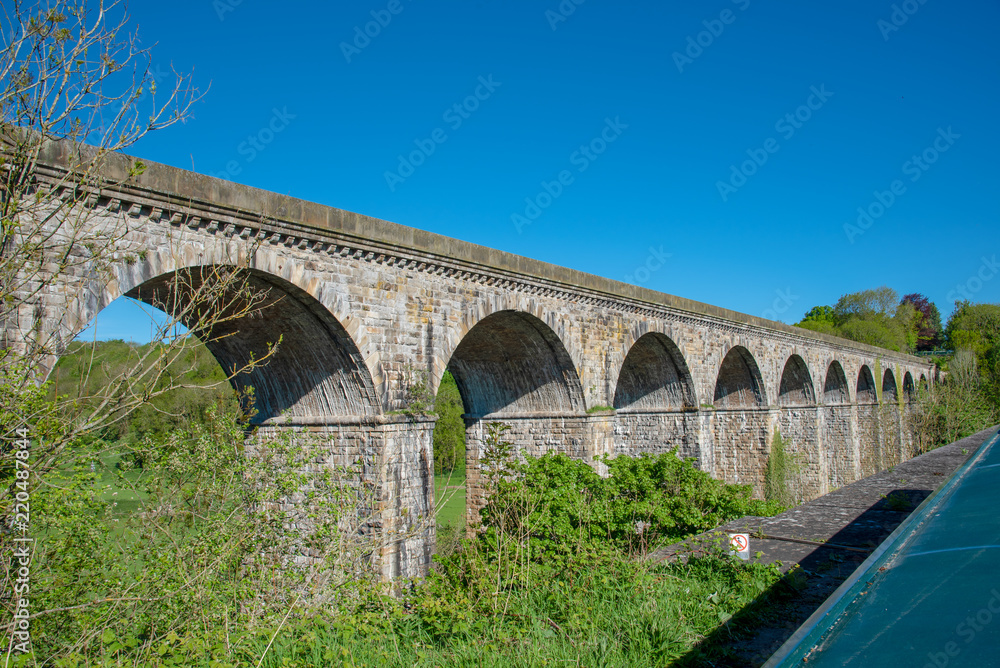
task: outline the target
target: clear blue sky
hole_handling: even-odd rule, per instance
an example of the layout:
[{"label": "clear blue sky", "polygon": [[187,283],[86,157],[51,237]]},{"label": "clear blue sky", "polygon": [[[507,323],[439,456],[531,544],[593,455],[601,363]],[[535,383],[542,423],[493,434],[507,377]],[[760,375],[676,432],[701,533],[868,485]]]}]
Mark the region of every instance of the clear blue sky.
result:
[{"label": "clear blue sky", "polygon": [[[973,301],[1000,302],[1000,244],[998,87],[1000,7],[996,2],[921,0],[886,2],[791,3],[749,0],[673,3],[593,0],[525,2],[412,0],[321,3],[244,0],[178,1],[169,3],[134,2],[131,10],[144,44],[155,42],[154,65],[194,71],[195,82],[208,91],[188,122],[148,136],[131,151],[140,157],[299,197],[732,309],[794,323],[813,305],[834,303],[841,294],[882,285],[928,295],[948,317],[960,285]],[[109,309],[97,336],[142,339],[150,328],[121,307]],[[412,173],[399,160],[417,151],[425,149]],[[541,213],[529,224],[516,225],[511,216]],[[859,206],[873,214],[858,226]],[[534,212],[525,198],[548,207]]]}]

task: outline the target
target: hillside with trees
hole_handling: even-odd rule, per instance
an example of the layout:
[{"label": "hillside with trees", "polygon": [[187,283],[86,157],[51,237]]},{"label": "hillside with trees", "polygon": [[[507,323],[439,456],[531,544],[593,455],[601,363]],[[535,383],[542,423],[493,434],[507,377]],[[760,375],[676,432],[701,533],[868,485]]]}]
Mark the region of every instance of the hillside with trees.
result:
[{"label": "hillside with trees", "polygon": [[[109,424],[100,430],[99,437],[111,441],[122,439],[135,441],[146,437],[161,436],[196,422],[203,422],[209,409],[225,412],[236,412],[238,401],[227,376],[207,348],[192,338],[183,345],[181,354],[171,358],[152,390],[170,390],[152,398],[129,414],[127,419]],[[100,389],[110,385],[134,368],[142,359],[159,357],[167,348],[162,344],[139,344],[117,340],[92,342],[77,341],[70,344],[49,378],[50,398],[60,399],[69,410],[82,411],[91,406],[101,394]]]},{"label": "hillside with trees", "polygon": [[[916,308],[912,299],[900,300],[897,293],[889,287],[884,287],[843,295],[834,306],[817,306],[810,310],[796,326],[895,351],[911,353],[917,351],[921,329],[927,326],[925,315]],[[907,298],[923,298],[919,295],[908,295]]]}]

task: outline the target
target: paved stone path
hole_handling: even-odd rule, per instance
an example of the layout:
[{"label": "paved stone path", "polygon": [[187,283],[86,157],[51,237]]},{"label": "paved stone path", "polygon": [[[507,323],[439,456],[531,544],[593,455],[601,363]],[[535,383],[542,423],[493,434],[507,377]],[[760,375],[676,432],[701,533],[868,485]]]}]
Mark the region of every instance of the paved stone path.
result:
[{"label": "paved stone path", "polygon": [[796,567],[803,574],[800,593],[779,611],[772,623],[765,623],[753,638],[733,648],[739,658],[729,666],[758,666],[762,664],[913,510],[957,470],[997,429],[992,428],[956,442],[931,451],[770,518],[745,517],[679,544],[666,547],[649,555],[654,560],[676,559],[708,549],[702,546],[723,541],[726,533],[750,532],[750,554],[761,552],[761,563],[780,562],[785,573]]}]

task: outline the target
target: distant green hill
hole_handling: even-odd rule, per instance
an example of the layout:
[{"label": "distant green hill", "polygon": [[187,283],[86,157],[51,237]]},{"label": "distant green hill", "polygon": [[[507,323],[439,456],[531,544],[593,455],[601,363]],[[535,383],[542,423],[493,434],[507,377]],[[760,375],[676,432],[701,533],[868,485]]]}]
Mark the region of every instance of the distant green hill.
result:
[{"label": "distant green hill", "polygon": [[[172,382],[196,385],[219,384],[211,389],[193,388],[178,388],[153,399],[150,404],[139,408],[128,420],[109,428],[101,436],[107,439],[136,438],[161,433],[203,419],[206,409],[213,405],[228,410],[235,410],[237,406],[236,396],[219,364],[204,345],[192,339],[191,346],[169,365],[163,378],[157,387],[161,388]],[[78,399],[85,405],[124,372],[135,367],[143,357],[159,344],[139,344],[117,340],[96,342],[73,342],[59,361],[49,379],[52,384],[52,395]],[[153,360],[158,357],[154,354],[147,358]]]},{"label": "distant green hill", "polygon": [[[178,388],[152,400],[151,405],[139,408],[129,419],[100,435],[107,440],[132,439],[166,432],[194,421],[202,421],[207,407],[216,406],[225,410],[236,410],[238,402],[222,368],[204,345],[192,339],[190,348],[171,364],[160,387],[172,380],[194,385],[220,384],[212,389]],[[72,342],[49,378],[52,385],[52,394],[88,402],[128,369],[133,368],[156,344],[139,344],[117,340],[95,342]],[[465,462],[465,429],[461,397],[453,377],[446,371],[435,401],[435,409],[439,417],[434,434],[435,469],[438,474],[456,470],[463,473]]]}]

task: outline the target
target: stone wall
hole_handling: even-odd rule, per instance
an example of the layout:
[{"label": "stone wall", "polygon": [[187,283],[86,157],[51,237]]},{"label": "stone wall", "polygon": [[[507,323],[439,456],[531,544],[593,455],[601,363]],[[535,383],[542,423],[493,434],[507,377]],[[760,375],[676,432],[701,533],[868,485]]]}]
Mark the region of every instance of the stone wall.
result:
[{"label": "stone wall", "polygon": [[714,458],[714,476],[727,482],[752,486],[756,496],[762,497],[764,488],[764,475],[773,432],[774,411],[766,408],[744,408],[740,409],[715,409],[707,417],[708,427],[706,438],[711,441]]},{"label": "stone wall", "polygon": [[[309,515],[312,510],[305,495],[323,492],[322,478],[325,472],[337,470],[336,481],[357,490],[358,506],[343,509],[348,521],[344,526],[354,534],[358,528],[367,537],[361,543],[373,549],[373,564],[386,579],[426,574],[434,549],[434,535],[432,419],[396,415],[368,421],[321,425],[268,424],[258,427],[248,445],[248,456],[257,456],[262,443],[277,442],[303,448],[306,460],[296,470],[307,475],[305,487],[281,504],[291,526],[307,531],[311,528]],[[301,548],[292,556],[299,565],[312,563],[322,556],[319,548]]]},{"label": "stone wall", "polygon": [[823,427],[821,444],[827,460],[826,470],[827,476],[826,482],[829,492],[860,479],[860,466],[857,439],[855,434],[853,410],[850,404],[824,406],[820,413]]},{"label": "stone wall", "polygon": [[699,425],[700,421],[697,411],[689,411],[624,412],[620,411],[616,414],[614,422],[614,453],[635,456],[643,453],[656,455],[676,449],[679,457],[686,458],[693,458],[700,463],[702,456],[699,435]]},{"label": "stone wall", "polygon": [[884,442],[885,431],[882,422],[882,412],[878,404],[859,404],[856,409],[857,417],[859,450],[860,476],[863,478],[883,470],[884,452],[885,447]]},{"label": "stone wall", "polygon": [[821,409],[814,406],[781,407],[777,415],[780,432],[783,438],[791,443],[786,452],[792,458],[797,472],[793,477],[794,494],[796,499],[807,500],[820,496],[828,491],[829,475],[827,471],[829,446],[821,440],[822,432],[822,425],[820,421]]}]

